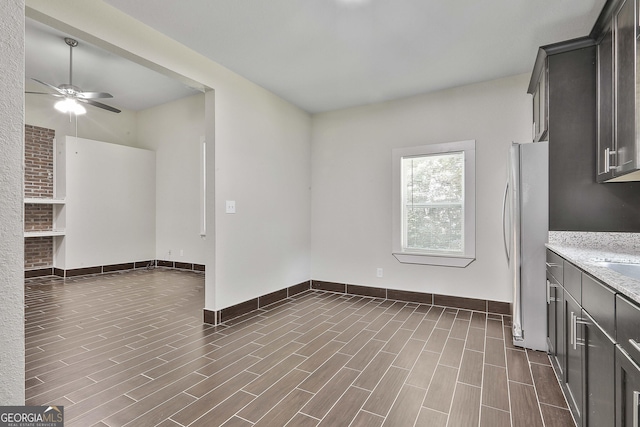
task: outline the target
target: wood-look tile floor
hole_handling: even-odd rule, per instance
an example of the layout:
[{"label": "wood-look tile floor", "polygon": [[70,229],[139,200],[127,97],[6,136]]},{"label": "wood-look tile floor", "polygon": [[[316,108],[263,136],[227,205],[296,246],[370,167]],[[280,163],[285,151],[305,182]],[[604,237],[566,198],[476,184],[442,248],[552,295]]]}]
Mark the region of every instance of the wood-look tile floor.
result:
[{"label": "wood-look tile floor", "polygon": [[71,279],[29,279],[25,286],[26,320],[26,392],[28,405],[64,405],[66,427],[109,426],[454,426],[571,426],[572,420],[546,354],[514,348],[505,337],[509,332],[509,317],[455,309],[315,291],[308,291],[217,327],[202,324],[204,276],[195,273],[156,269]]}]

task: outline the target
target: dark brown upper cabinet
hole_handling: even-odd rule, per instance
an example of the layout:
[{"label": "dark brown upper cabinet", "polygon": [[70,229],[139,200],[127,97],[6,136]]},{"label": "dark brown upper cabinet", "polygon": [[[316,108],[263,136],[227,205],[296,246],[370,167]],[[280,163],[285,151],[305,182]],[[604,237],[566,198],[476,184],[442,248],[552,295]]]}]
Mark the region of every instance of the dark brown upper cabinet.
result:
[{"label": "dark brown upper cabinet", "polygon": [[638,29],[638,0],[616,0],[608,3],[603,10],[592,32],[592,37],[598,41],[597,54],[597,101],[598,105],[597,124],[597,182],[640,181],[640,162],[639,155],[640,121],[637,117],[640,112],[640,93],[640,76],[636,67],[636,52],[640,45],[636,40],[640,33]]},{"label": "dark brown upper cabinet", "polygon": [[534,142],[545,140],[547,138],[549,119],[548,86],[548,65],[546,58],[536,63],[537,67],[534,69],[529,91],[532,95],[533,103],[533,124],[532,122],[533,134],[532,138]]}]

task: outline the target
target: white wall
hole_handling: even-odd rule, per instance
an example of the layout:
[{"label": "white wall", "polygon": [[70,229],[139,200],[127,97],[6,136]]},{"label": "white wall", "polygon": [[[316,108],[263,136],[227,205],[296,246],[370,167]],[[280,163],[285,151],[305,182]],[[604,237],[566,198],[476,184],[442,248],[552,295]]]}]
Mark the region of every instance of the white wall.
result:
[{"label": "white wall", "polygon": [[201,210],[200,189],[201,137],[205,135],[204,124],[205,102],[203,93],[142,111],[137,114],[138,146],[156,151],[156,259],[205,264],[205,240],[200,237],[200,214]]},{"label": "white wall", "polygon": [[65,213],[66,225],[62,248],[64,262],[55,266],[61,268],[70,269],[149,260],[155,259],[155,153],[148,150],[72,137],[66,137],[66,194]]},{"label": "white wall", "polygon": [[[308,280],[310,276],[310,213],[311,189],[310,119],[307,114],[279,99],[237,87],[234,91],[216,91],[216,157],[215,161],[216,199],[216,291],[217,307],[222,308]],[[235,200],[237,214],[225,214],[225,200]]]},{"label": "white wall", "polygon": [[[512,141],[525,142],[531,140],[530,99],[527,94],[528,74],[502,79],[381,104],[320,114],[313,117],[312,146],[312,279],[500,301],[512,301],[503,246],[501,216],[508,147]],[[464,269],[445,267],[401,264],[391,255],[391,150],[395,148],[471,139],[476,139],[476,261]],[[377,267],[383,268],[384,277],[376,278]]]},{"label": "white wall", "polygon": [[0,51],[2,58],[0,62],[0,165],[0,264],[0,287],[2,294],[0,301],[0,405],[24,405],[25,396],[24,353],[24,301],[23,260],[24,249],[23,228],[23,169],[24,147],[23,89],[24,73],[24,0],[9,0],[0,2],[0,33],[2,37],[0,44]]}]

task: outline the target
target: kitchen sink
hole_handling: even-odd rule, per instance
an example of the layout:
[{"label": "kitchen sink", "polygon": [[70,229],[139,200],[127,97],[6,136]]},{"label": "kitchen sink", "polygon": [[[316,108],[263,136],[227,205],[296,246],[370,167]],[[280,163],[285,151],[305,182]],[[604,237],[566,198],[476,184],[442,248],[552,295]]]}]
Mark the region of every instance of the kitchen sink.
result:
[{"label": "kitchen sink", "polygon": [[608,268],[625,276],[639,280],[640,280],[640,263],[613,262],[611,261],[599,261],[594,263],[595,265]]}]

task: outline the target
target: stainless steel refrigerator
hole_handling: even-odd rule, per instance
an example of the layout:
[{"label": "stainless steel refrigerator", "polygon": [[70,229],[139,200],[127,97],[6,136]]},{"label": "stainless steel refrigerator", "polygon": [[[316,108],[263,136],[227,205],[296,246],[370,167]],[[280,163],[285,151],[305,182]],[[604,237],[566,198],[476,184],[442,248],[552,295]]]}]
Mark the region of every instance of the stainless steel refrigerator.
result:
[{"label": "stainless steel refrigerator", "polygon": [[545,244],[548,236],[548,142],[543,142],[519,144],[515,143],[510,146],[508,176],[504,197],[503,214],[503,228],[505,252],[510,272],[510,279],[513,289],[512,318],[512,333],[514,345],[536,350],[547,351],[546,282],[545,266],[546,254]]}]

